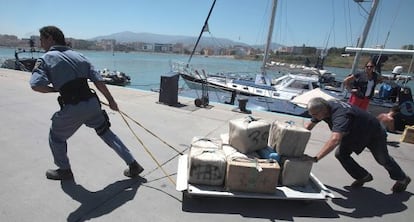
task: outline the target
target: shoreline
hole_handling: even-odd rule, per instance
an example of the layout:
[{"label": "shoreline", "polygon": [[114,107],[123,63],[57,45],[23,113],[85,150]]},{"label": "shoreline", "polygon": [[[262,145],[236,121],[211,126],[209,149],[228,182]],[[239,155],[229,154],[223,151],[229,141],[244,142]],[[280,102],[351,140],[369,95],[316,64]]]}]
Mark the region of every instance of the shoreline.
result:
[{"label": "shoreline", "polygon": [[[312,66],[317,59],[317,56],[313,55],[271,55],[269,58],[269,62],[281,62],[289,64],[298,65],[304,65],[305,58],[309,58],[313,61]],[[384,64],[382,68],[382,72],[391,72],[395,66],[399,65],[404,67],[403,73],[413,75],[414,71],[414,66],[411,67],[411,72],[407,69],[410,68],[411,58],[403,58],[399,56],[391,56]],[[331,55],[328,55],[324,63],[324,67],[351,69],[354,58],[354,56],[350,56],[344,57],[339,54],[335,54]],[[168,53],[162,52],[131,51],[119,51],[97,50],[78,49],[74,48],[76,50],[87,52],[105,53],[112,54],[125,54],[132,53],[153,54],[170,55],[174,55],[186,57],[191,56],[188,54]],[[205,55],[197,54],[196,57],[217,58],[229,59],[238,60],[251,61],[262,62],[261,57],[246,56],[224,55]],[[370,57],[366,55],[362,55],[359,64],[359,68],[362,68],[366,61],[368,61]],[[14,53],[7,57],[1,57],[0,62],[5,62],[2,60],[10,59],[14,58]],[[16,47],[12,47],[0,46],[0,49],[16,50]]]}]

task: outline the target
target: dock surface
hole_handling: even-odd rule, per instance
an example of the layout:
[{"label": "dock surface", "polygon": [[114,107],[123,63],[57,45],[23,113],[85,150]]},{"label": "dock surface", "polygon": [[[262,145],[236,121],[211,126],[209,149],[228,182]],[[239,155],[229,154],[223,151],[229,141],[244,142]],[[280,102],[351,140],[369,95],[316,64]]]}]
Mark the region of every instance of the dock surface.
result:
[{"label": "dock surface", "polygon": [[[414,201],[411,197],[414,190],[414,182],[409,185],[406,192],[393,195],[391,188],[394,183],[384,169],[376,163],[370,152],[366,150],[354,158],[373,175],[374,180],[358,190],[349,187],[353,180],[345,171],[332,153],[313,165],[312,173],[336,196],[332,199],[308,202],[296,201],[205,197],[207,198],[184,198],[181,192],[177,191],[172,181],[164,174],[127,126],[120,114],[104,106],[108,113],[112,124],[111,129],[122,139],[145,170],[142,174],[142,178],[130,179],[122,175],[126,165],[96,134],[94,130],[83,126],[68,140],[68,153],[75,179],[74,181],[54,181],[46,179],[45,171],[50,168],[55,168],[48,143],[48,133],[53,113],[59,109],[55,93],[42,94],[32,91],[29,85],[30,73],[4,69],[0,69],[0,117],[1,121],[0,138],[1,149],[0,162],[0,221],[32,222],[87,221],[123,221],[185,222],[224,221],[229,222],[254,221],[412,221]],[[193,136],[216,137],[228,132],[228,124],[230,120],[243,117],[249,114],[232,111],[234,106],[213,103],[207,108],[194,107],[194,99],[179,97],[179,106],[169,106],[158,102],[160,94],[116,86],[108,86],[120,108],[127,115],[126,119],[134,132],[174,181],[176,177],[179,153],[187,153]],[[414,178],[414,145],[400,142],[401,134],[388,134],[390,153],[411,178]],[[314,156],[330,136],[328,125],[321,123],[314,128],[305,153]],[[251,115],[270,121],[293,121],[297,124],[302,124],[309,119],[287,115],[253,110]]]}]

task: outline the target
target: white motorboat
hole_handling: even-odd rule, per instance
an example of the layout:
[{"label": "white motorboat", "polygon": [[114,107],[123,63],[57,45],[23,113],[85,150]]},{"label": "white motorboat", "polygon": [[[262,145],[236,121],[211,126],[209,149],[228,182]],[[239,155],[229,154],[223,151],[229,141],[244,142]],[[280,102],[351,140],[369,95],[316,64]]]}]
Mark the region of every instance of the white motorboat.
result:
[{"label": "white motorboat", "polygon": [[117,71],[113,71],[106,68],[102,70],[99,70],[99,72],[103,79],[106,84],[121,86],[125,86],[129,84],[131,79],[129,75],[127,75],[123,72]]}]

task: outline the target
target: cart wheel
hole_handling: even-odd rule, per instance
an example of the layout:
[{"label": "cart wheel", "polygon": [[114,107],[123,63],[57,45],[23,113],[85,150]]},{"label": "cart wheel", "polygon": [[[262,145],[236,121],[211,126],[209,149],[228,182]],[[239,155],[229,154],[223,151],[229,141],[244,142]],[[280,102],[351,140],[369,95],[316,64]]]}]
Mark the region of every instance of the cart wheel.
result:
[{"label": "cart wheel", "polygon": [[194,103],[196,107],[200,107],[202,104],[202,100],[198,98],[196,99],[195,99]]}]

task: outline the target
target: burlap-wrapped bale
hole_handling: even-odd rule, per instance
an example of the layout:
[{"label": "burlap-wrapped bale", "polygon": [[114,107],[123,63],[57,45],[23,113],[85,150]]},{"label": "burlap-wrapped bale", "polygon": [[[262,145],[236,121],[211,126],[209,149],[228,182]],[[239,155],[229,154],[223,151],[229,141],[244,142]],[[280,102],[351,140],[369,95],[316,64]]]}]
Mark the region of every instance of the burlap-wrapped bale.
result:
[{"label": "burlap-wrapped bale", "polygon": [[401,140],[401,142],[411,143],[414,144],[414,125],[412,126],[405,126],[405,128],[402,135]]},{"label": "burlap-wrapped bale", "polygon": [[227,163],[227,168],[225,184],[227,190],[232,191],[238,191],[260,193],[275,193],[280,171],[280,166],[276,161],[270,162],[264,159],[239,158],[235,158]]},{"label": "burlap-wrapped bale", "polygon": [[236,158],[260,158],[260,156],[255,152],[246,153],[242,153],[230,145],[229,144],[229,134],[227,133],[225,134],[221,134],[220,137],[222,139],[223,145],[222,143],[222,148],[226,156],[226,159],[229,160]]},{"label": "burlap-wrapped bale", "polygon": [[277,153],[282,156],[299,157],[303,155],[311,134],[309,130],[305,129],[304,127],[296,126],[294,123],[274,121],[271,125],[269,135],[269,146],[276,150]]},{"label": "burlap-wrapped bale", "polygon": [[221,139],[219,138],[208,138],[197,136],[195,138],[194,136],[191,142],[191,147],[201,148],[208,149],[206,148],[218,149],[222,149],[222,145],[223,143]]},{"label": "burlap-wrapped bale", "polygon": [[226,158],[228,161],[236,158],[248,158],[248,156],[247,155],[240,152],[233,147],[229,145],[223,145],[222,148],[225,154]]},{"label": "burlap-wrapped bale", "polygon": [[287,186],[293,185],[298,186],[306,186],[309,182],[310,175],[313,164],[314,163],[310,160],[305,160],[301,158],[287,158],[283,160],[282,159],[282,164],[281,183],[282,185]]},{"label": "burlap-wrapped bale", "polygon": [[213,138],[205,138],[195,137],[192,142],[190,150],[189,159],[189,171],[188,182],[194,184],[213,185],[222,186],[224,182],[226,170],[226,166],[227,162],[226,157],[222,149],[221,140]]},{"label": "burlap-wrapped bale", "polygon": [[249,116],[244,118],[232,120],[229,123],[229,144],[236,149],[241,152],[246,154],[263,148],[267,146],[267,143],[269,135],[270,123],[264,120]]}]

